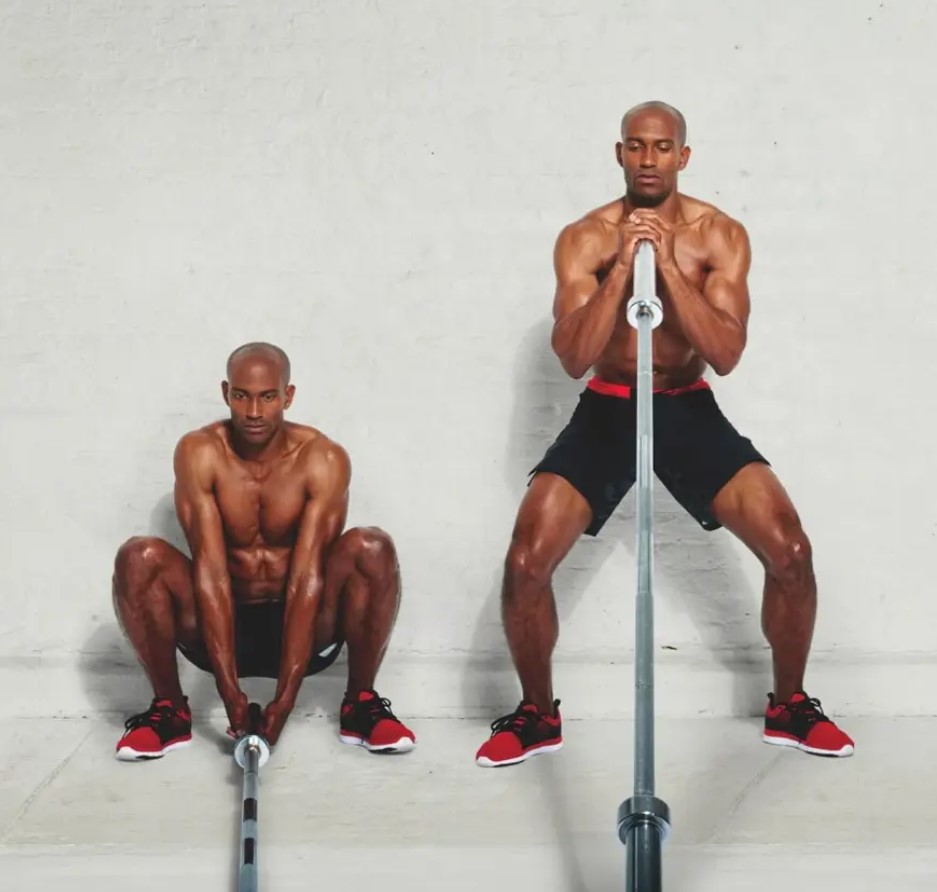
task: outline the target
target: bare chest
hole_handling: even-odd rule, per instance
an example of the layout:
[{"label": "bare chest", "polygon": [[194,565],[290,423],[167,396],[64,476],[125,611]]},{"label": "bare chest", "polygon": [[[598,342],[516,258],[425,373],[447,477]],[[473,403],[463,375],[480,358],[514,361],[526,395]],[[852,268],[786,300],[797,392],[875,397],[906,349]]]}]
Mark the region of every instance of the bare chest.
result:
[{"label": "bare chest", "polygon": [[229,546],[245,548],[253,546],[289,547],[294,541],[306,500],[306,489],[304,481],[299,475],[286,469],[252,471],[249,466],[232,465],[221,476],[216,485],[216,497]]}]

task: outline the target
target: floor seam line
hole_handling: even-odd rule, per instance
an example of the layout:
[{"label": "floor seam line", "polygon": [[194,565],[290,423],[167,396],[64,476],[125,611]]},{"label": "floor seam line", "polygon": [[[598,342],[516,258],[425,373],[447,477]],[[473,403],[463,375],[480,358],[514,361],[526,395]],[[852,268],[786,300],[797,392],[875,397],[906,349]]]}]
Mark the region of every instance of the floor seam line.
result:
[{"label": "floor seam line", "polygon": [[94,732],[93,722],[87,732],[70,751],[36,786],[27,798],[17,813],[9,822],[0,835],[0,845],[5,845],[17,824],[23,819],[39,795],[55,780]]}]

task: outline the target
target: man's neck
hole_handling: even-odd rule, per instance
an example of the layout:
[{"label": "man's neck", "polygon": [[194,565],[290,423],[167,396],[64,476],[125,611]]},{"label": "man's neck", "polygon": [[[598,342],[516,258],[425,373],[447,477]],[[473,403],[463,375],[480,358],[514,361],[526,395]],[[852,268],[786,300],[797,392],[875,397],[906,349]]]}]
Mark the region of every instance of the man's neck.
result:
[{"label": "man's neck", "polygon": [[627,217],[633,210],[648,210],[653,212],[663,219],[674,223],[681,219],[681,203],[679,193],[675,189],[658,205],[649,205],[642,203],[635,204],[627,193],[622,200],[623,206],[623,217]]},{"label": "man's neck", "polygon": [[233,452],[242,461],[264,465],[271,462],[282,456],[287,450],[287,439],[286,430],[281,428],[270,441],[261,446],[253,446],[240,438],[232,426],[229,430],[229,440]]}]

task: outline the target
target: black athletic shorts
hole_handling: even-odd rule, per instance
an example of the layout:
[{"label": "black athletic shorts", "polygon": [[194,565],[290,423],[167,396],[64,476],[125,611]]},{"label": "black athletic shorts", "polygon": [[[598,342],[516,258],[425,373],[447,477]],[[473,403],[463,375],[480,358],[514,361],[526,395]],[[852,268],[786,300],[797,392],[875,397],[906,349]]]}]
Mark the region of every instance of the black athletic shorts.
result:
[{"label": "black athletic shorts", "polygon": [[[237,605],[235,612],[235,658],[239,677],[250,677],[279,678],[284,626],[285,603],[281,600]],[[319,673],[330,666],[338,656],[344,643],[338,640],[318,654],[313,654],[305,672],[306,677]],[[180,644],[177,649],[193,664],[206,672],[214,672],[207,654],[203,649],[193,650]]]},{"label": "black athletic shorts", "polygon": [[[711,511],[711,502],[723,486],[744,466],[752,462],[768,463],[748,438],[742,437],[723,415],[708,384],[702,379],[687,387],[653,393],[653,463],[656,476],[679,503],[707,531],[721,527]],[[636,394],[628,386],[611,384],[593,376],[582,393],[572,417],[531,473],[548,472],[564,477],[586,498],[594,514],[585,534],[595,536],[636,481]]]}]

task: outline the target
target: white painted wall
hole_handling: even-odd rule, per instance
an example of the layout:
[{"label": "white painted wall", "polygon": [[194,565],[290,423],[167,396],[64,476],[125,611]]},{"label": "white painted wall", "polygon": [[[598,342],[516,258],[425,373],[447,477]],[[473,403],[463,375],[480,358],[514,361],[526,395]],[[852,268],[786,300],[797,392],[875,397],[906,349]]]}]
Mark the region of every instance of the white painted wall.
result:
[{"label": "white painted wall", "polygon": [[[681,187],[720,204],[747,225],[754,247],[752,336],[741,367],[714,385],[724,409],[770,458],[795,499],[814,544],[821,605],[815,641],[818,693],[833,711],[927,711],[919,695],[933,671],[935,605],[932,566],[937,513],[931,491],[932,444],[934,171],[928,156],[937,132],[930,106],[937,14],[930,0],[748,3],[478,2],[327,3],[163,0],[149,3],[4,0],[0,5],[0,366],[3,423],[0,664],[14,711],[48,713],[140,706],[143,689],[112,617],[109,581],[114,550],[131,533],[177,534],[171,519],[171,449],[181,433],[224,412],[218,388],[227,351],[245,339],[270,338],[290,351],[298,391],[291,418],[320,426],[348,447],[355,467],[351,522],[382,524],[398,542],[406,589],[383,685],[404,714],[485,710],[514,701],[496,603],[501,563],[527,472],[567,419],[582,383],[567,380],[549,349],[553,240],[562,225],[621,190],[613,149],[620,113],[633,102],[661,97],[685,110],[694,155]],[[660,652],[662,710],[758,710],[767,687],[764,665],[728,667],[731,654],[762,658],[759,566],[726,532],[706,535],[658,488],[657,628]],[[630,497],[598,541],[582,541],[557,577],[563,630],[556,688],[573,714],[630,708],[628,659],[633,638],[633,502]]]}]

